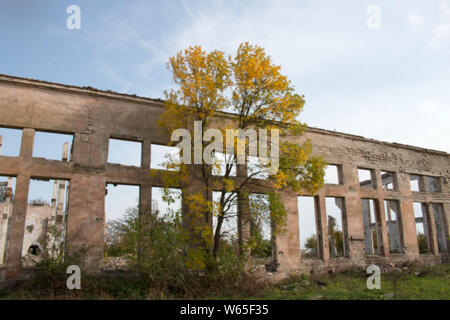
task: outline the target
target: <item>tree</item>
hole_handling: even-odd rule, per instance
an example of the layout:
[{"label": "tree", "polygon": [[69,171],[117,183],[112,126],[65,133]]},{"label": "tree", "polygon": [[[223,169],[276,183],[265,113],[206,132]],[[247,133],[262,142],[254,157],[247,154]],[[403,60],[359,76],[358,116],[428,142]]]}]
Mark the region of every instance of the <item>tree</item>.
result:
[{"label": "tree", "polygon": [[419,251],[420,254],[424,254],[429,253],[428,242],[427,238],[424,234],[420,233],[417,235]]},{"label": "tree", "polygon": [[[220,248],[224,222],[232,211],[232,203],[238,201],[239,240],[241,248],[250,249],[252,242],[242,236],[245,225],[255,216],[265,215],[274,225],[273,232],[279,232],[284,224],[286,213],[279,194],[288,190],[296,194],[305,189],[313,193],[323,185],[324,163],[321,158],[311,156],[311,143],[307,139],[302,145],[289,138],[301,136],[305,127],[297,118],[304,107],[304,96],[295,93],[291,83],[261,47],[247,43],[242,43],[234,56],[226,56],[224,52],[215,50],[208,53],[198,46],[190,47],[170,59],[168,66],[172,73],[175,88],[165,91],[165,109],[158,121],[159,127],[170,137],[178,128],[185,128],[193,138],[190,142],[190,150],[181,152],[181,161],[169,157],[165,163],[167,169],[179,169],[175,171],[159,173],[166,186],[181,185],[183,189],[183,203],[186,226],[193,232],[191,253],[201,269],[209,261],[214,261]],[[274,164],[274,157],[262,161],[248,173],[247,168],[249,158],[245,156],[243,164],[238,150],[239,142],[247,151],[251,139],[241,136],[225,141],[216,141],[217,137],[205,139],[205,132],[212,128],[220,129],[225,137],[227,129],[256,130],[261,140],[261,132],[257,129],[278,130],[281,140],[279,145],[272,134],[268,147],[271,151],[279,147],[278,170],[266,179],[255,179],[258,175],[269,170]],[[195,151],[216,152],[210,145],[212,140],[225,148],[233,146],[233,152],[225,154],[225,160],[208,163],[204,161],[199,164],[186,164],[186,159],[195,158]],[[257,190],[268,195],[270,203],[269,208],[250,210],[253,205],[248,202],[249,192]],[[221,168],[222,179],[216,179],[212,172]],[[215,202],[211,197],[212,190],[221,194]],[[212,221],[214,214],[217,220],[213,231]],[[194,126],[194,120],[201,124],[200,128]],[[196,140],[195,134],[200,132],[201,138]]]},{"label": "tree", "polygon": [[336,219],[331,216],[328,216],[328,227],[329,247],[329,251],[331,256],[334,257],[343,255],[344,251],[343,240],[343,235],[342,231],[338,230],[337,225]]},{"label": "tree", "polygon": [[303,257],[312,257],[317,258],[318,256],[317,248],[318,248],[317,238],[314,234],[312,235],[306,239],[305,244],[305,248],[310,250],[305,250],[304,254],[303,252]]}]

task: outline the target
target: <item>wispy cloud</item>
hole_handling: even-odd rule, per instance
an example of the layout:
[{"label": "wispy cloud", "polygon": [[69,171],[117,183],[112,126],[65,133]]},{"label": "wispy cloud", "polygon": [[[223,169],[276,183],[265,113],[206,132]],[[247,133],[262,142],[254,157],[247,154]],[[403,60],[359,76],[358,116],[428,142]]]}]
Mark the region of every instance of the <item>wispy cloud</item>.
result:
[{"label": "wispy cloud", "polygon": [[410,13],[408,17],[408,22],[412,27],[414,31],[420,31],[423,29],[424,25],[424,19],[421,15],[414,13]]},{"label": "wispy cloud", "polygon": [[[445,61],[445,52],[450,39],[449,1],[442,0],[432,7],[421,2],[399,2],[404,5],[382,5],[381,10],[383,17],[381,30],[374,32],[366,28],[366,7],[362,2],[352,1],[345,4],[326,1],[322,3],[287,1],[280,3],[268,0],[243,2],[215,0],[207,3],[199,1],[182,1],[166,9],[173,14],[168,22],[155,16],[155,11],[151,4],[144,2],[123,11],[112,11],[104,20],[105,28],[96,35],[105,43],[106,48],[127,54],[139,52],[138,58],[128,62],[126,69],[103,68],[104,72],[118,83],[123,89],[154,96],[169,86],[170,76],[165,68],[168,58],[178,51],[191,45],[198,44],[208,50],[220,49],[232,54],[241,42],[248,41],[265,47],[276,63],[281,65],[300,93],[305,94],[307,103],[303,118],[309,125],[358,134],[379,139],[448,150],[450,133],[444,120],[450,118],[450,97],[445,86],[450,83],[450,70]],[[418,120],[430,128],[425,134],[414,124]],[[102,54],[106,62],[108,51]],[[408,30],[401,29],[405,22]]]}]

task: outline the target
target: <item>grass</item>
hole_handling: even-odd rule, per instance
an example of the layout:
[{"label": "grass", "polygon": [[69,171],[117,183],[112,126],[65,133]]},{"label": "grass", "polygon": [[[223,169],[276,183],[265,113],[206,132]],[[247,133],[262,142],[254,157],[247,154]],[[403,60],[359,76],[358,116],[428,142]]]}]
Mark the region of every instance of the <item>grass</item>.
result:
[{"label": "grass", "polygon": [[151,284],[129,274],[115,275],[105,275],[94,277],[85,277],[82,281],[82,289],[78,291],[70,291],[65,288],[65,274],[51,278],[56,274],[55,271],[44,273],[38,278],[14,289],[6,289],[0,290],[0,299],[142,299],[168,299],[189,298],[206,299],[236,299],[299,300],[303,299],[322,300],[390,300],[399,299],[406,300],[425,299],[423,300],[450,299],[450,263],[436,266],[411,267],[400,272],[381,273],[381,289],[369,290],[366,285],[366,281],[369,275],[362,271],[349,271],[339,274],[317,275],[296,275],[276,284],[261,286],[257,289],[249,282],[247,286],[255,289],[246,293],[241,292],[245,286],[236,289],[235,293],[224,296],[217,294],[220,290],[209,291],[216,293],[202,296],[179,296],[176,292],[158,291]]},{"label": "grass", "polygon": [[368,275],[360,271],[344,272],[346,273],[308,277],[303,275],[290,278],[268,289],[262,297],[264,299],[296,299],[339,300],[391,300],[395,299],[404,300],[450,300],[450,264],[446,264],[432,267],[419,267],[409,268],[401,272],[381,273],[381,289],[368,289],[366,283]]}]

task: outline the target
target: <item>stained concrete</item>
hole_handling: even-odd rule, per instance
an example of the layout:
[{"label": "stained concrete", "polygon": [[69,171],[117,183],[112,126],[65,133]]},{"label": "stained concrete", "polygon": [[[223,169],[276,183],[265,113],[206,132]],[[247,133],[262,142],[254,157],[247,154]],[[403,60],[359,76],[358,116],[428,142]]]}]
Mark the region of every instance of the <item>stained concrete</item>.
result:
[{"label": "stained concrete", "polygon": [[[140,201],[143,208],[149,208],[151,201],[151,186],[162,186],[162,182],[158,175],[150,176],[150,144],[167,144],[167,138],[157,128],[156,121],[163,110],[163,101],[105,91],[0,75],[0,126],[23,129],[20,155],[16,157],[0,156],[0,175],[13,176],[17,178],[13,209],[9,224],[9,237],[4,267],[0,267],[0,281],[19,277],[24,236],[30,178],[39,177],[70,180],[70,191],[67,221],[66,241],[69,252],[82,248],[85,252],[82,266],[89,271],[98,272],[102,261],[105,217],[104,210],[105,188],[107,183],[140,185]],[[353,135],[313,128],[309,128],[302,138],[291,138],[300,142],[308,137],[312,142],[314,155],[322,156],[328,163],[340,165],[341,184],[325,186],[315,194],[320,260],[301,260],[298,223],[297,195],[286,193],[281,195],[288,212],[287,230],[275,238],[273,258],[280,274],[299,271],[320,270],[339,270],[371,263],[401,263],[406,262],[435,263],[448,259],[449,245],[448,241],[450,212],[450,157],[448,153],[399,144],[382,142]],[[35,131],[46,131],[72,134],[74,138],[70,161],[58,161],[32,157]],[[344,198],[344,211],[345,257],[336,259],[330,258],[326,224],[327,218],[325,200],[327,196]],[[109,137],[142,142],[142,164],[140,168],[107,163]],[[365,254],[364,228],[361,199],[374,199],[377,205],[380,234],[380,254],[376,256]],[[384,199],[399,200],[404,254],[390,254],[384,205]],[[430,241],[431,255],[419,255],[412,201],[426,203],[429,225],[428,234]],[[439,192],[430,192],[427,183],[423,183],[423,192],[410,192],[409,174],[434,177],[439,183]],[[439,225],[444,225],[447,242],[439,245],[447,247],[439,253],[437,234],[433,211],[435,202],[442,204],[443,212]],[[375,187],[360,186],[357,173],[358,168],[372,169]],[[394,172],[395,190],[385,190],[382,183],[380,171]]]}]

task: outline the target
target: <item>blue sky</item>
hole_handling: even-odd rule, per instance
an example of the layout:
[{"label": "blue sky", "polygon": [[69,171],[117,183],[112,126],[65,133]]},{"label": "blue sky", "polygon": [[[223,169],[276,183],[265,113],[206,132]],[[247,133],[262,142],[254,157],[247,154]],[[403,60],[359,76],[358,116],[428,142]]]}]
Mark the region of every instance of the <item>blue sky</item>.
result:
[{"label": "blue sky", "polygon": [[[302,119],[311,126],[357,134],[372,138],[450,151],[450,126],[446,125],[450,117],[450,0],[410,1],[353,0],[349,1],[212,1],[55,1],[5,0],[0,3],[0,37],[4,45],[0,53],[0,73],[84,86],[90,86],[157,98],[162,97],[162,91],[171,86],[170,74],[165,65],[169,57],[189,45],[199,44],[208,49],[221,49],[233,54],[240,42],[249,41],[264,47],[276,63],[280,64],[299,92],[306,95],[306,104]],[[66,29],[67,8],[71,3],[81,7],[81,30]],[[377,5],[381,11],[381,30],[371,30],[365,25],[369,15],[365,12],[369,5]]]},{"label": "blue sky", "polygon": [[[450,25],[450,0],[409,1],[403,0],[356,0],[340,1],[324,0],[286,1],[251,0],[241,1],[126,1],[4,0],[0,2],[0,38],[2,42],[0,53],[0,73],[81,86],[89,86],[161,99],[163,90],[171,86],[171,76],[165,65],[169,57],[190,45],[198,44],[209,50],[220,49],[232,54],[241,42],[248,41],[266,48],[276,64],[280,64],[298,92],[305,95],[306,103],[301,119],[311,126],[350,133],[376,139],[407,144],[450,152]],[[70,30],[66,28],[67,7],[74,4],[81,8],[81,30]],[[380,30],[371,30],[366,25],[369,4],[380,7]]]}]

